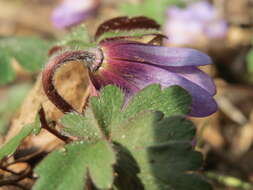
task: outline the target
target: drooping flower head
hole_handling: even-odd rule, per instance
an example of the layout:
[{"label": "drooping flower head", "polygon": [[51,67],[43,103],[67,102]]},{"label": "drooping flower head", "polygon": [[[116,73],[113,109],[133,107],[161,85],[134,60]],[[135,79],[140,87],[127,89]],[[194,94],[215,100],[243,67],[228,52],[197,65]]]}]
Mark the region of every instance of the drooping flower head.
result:
[{"label": "drooping flower head", "polygon": [[54,9],[52,16],[52,21],[55,27],[60,28],[64,28],[72,26],[78,24],[93,15],[97,10],[99,6],[100,0],[63,0],[63,1],[59,6]]},{"label": "drooping flower head", "polygon": [[[217,93],[212,78],[196,67],[211,64],[211,60],[209,56],[197,50],[186,48],[178,48],[166,47],[159,45],[164,36],[158,33],[148,32],[159,29],[159,25],[154,21],[145,17],[137,17],[130,19],[126,17],[120,17],[103,23],[98,29],[94,39],[100,39],[96,48],[88,51],[71,51],[56,57],[49,63],[46,69],[55,66],[54,62],[64,62],[74,60],[82,60],[86,62],[86,65],[89,69],[90,85],[93,90],[98,91],[103,87],[109,84],[113,84],[122,88],[126,95],[127,100],[137,92],[150,84],[157,83],[164,87],[176,85],[180,86],[188,91],[192,97],[192,106],[190,116],[201,117],[207,116],[213,113],[217,110],[217,106],[213,96]],[[109,38],[106,34],[107,32],[111,33],[116,30],[134,30],[142,31],[144,28],[147,32],[143,35],[127,36],[122,35]],[[50,89],[48,81],[53,79],[48,73],[44,71],[43,78],[44,88],[50,99]]]},{"label": "drooping flower head", "polygon": [[169,7],[167,12],[168,18],[164,28],[165,32],[169,37],[169,42],[172,44],[179,44],[177,45],[189,44],[197,41],[201,37],[205,37],[210,39],[217,38],[221,38],[225,37],[228,29],[227,23],[224,19],[220,18],[215,8],[209,3],[205,1],[201,1],[189,5],[187,8],[179,8],[175,6]]}]

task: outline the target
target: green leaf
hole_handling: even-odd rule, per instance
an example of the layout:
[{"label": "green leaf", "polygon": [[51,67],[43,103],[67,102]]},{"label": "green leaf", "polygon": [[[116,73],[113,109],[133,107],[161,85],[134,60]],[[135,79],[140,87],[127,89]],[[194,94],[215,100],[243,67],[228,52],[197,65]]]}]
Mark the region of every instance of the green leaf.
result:
[{"label": "green leaf", "polygon": [[125,14],[131,16],[137,16],[141,15],[149,17],[155,20],[159,23],[162,24],[165,22],[166,16],[166,9],[173,5],[182,6],[185,4],[182,0],[145,0],[140,3],[134,3],[136,4],[130,3],[124,3],[120,4],[120,10]]},{"label": "green leaf", "polygon": [[[100,98],[92,97],[90,101],[92,109],[87,109],[84,115],[80,115],[75,113],[71,113],[64,115],[61,121],[64,127],[63,130],[65,133],[81,138],[85,140],[94,141],[101,138],[101,136],[109,134],[108,127],[114,119],[118,118],[121,112],[121,108],[124,102],[124,97],[123,93],[119,88],[112,86],[107,86],[101,91]],[[102,130],[102,135],[100,131],[100,130]]]},{"label": "green leaf", "polygon": [[63,37],[63,39],[58,42],[57,41],[57,45],[62,46],[68,46],[76,48],[84,48],[93,46],[93,43],[91,42],[91,38],[85,26],[86,25],[80,25],[80,26],[73,28],[70,33]]},{"label": "green leaf", "polygon": [[[15,85],[9,88],[9,89],[4,99],[2,99],[2,101],[0,105],[0,133],[1,135],[5,135],[8,129],[7,126],[13,116],[16,112],[18,108],[21,104],[28,92],[31,87],[31,85],[29,84],[18,84],[20,85]],[[0,71],[1,73],[1,69]]]},{"label": "green leaf", "polygon": [[249,73],[253,73],[253,50],[251,50],[248,54],[246,58],[247,62],[247,69]]},{"label": "green leaf", "polygon": [[0,159],[1,161],[4,157],[9,156],[13,154],[24,139],[28,136],[33,133],[34,135],[38,135],[40,131],[41,127],[41,126],[38,114],[37,115],[35,119],[34,123],[25,125],[19,133],[3,145],[0,149]]},{"label": "green leaf", "polygon": [[[102,89],[100,96],[91,98],[90,103],[90,107],[87,111],[84,116],[75,114],[68,114],[61,122],[67,127],[66,131],[89,142],[99,142],[103,135],[99,136],[89,135],[96,133],[96,129],[101,129],[103,133],[115,143],[114,148],[118,154],[115,169],[117,176],[115,180],[114,189],[127,190],[130,186],[126,185],[131,183],[131,188],[136,189],[142,189],[142,183],[147,190],[183,190],[187,189],[194,190],[210,190],[210,186],[202,178],[197,175],[188,173],[201,168],[202,159],[201,154],[192,150],[191,143],[195,133],[195,129],[192,123],[181,116],[189,112],[191,103],[191,96],[181,87],[175,86],[163,89],[158,85],[151,85],[141,91],[129,101],[128,105],[124,105],[123,93],[119,88],[109,85]],[[155,112],[157,110],[162,112]]]},{"label": "green leaf", "polygon": [[4,157],[9,156],[13,154],[24,139],[32,133],[37,132],[39,127],[40,127],[36,121],[35,123],[26,125],[22,129],[16,136],[11,139],[5,144],[0,148],[0,159],[1,161]]},{"label": "green leaf", "polygon": [[142,90],[136,95],[132,98],[124,111],[123,116],[123,118],[127,118],[133,116],[137,113],[147,110],[152,110],[164,112],[165,116],[178,115],[185,115],[189,113],[190,109],[191,101],[191,97],[186,90],[178,86],[174,86],[166,88],[162,90],[161,91],[161,86],[156,84],[152,84],[154,85],[150,85]]},{"label": "green leaf", "polygon": [[11,61],[11,59],[6,51],[7,50],[1,49],[0,54],[0,85],[3,85],[12,81],[15,79],[15,72],[14,72],[12,67],[10,63]]},{"label": "green leaf", "polygon": [[35,135],[38,135],[40,133],[41,129],[41,126],[40,117],[38,113],[35,118],[35,120],[33,124],[33,129],[32,133]]},{"label": "green leaf", "polygon": [[128,150],[137,162],[140,169],[139,177],[141,178],[146,190],[183,190],[187,189],[194,190],[208,190],[212,188],[203,180],[198,176],[184,173],[193,171],[201,167],[202,159],[201,154],[192,150],[191,145],[191,141],[195,134],[195,130],[193,124],[180,116],[176,116],[165,118],[161,112],[146,111],[137,115],[116,128],[113,129],[111,137],[114,141],[120,144]]},{"label": "green leaf", "polygon": [[120,116],[122,107],[124,103],[124,95],[122,91],[118,88],[114,86],[110,85],[109,85],[102,89],[102,90],[100,94],[100,97],[92,97],[90,101],[91,101],[91,106],[95,116],[102,130],[108,135],[109,133],[109,127],[113,121],[118,119]]},{"label": "green leaf", "polygon": [[66,114],[62,117],[60,121],[64,127],[63,129],[64,133],[66,133],[69,135],[75,136],[80,138],[86,141],[97,141],[97,140],[102,138],[102,133],[101,135],[100,127],[97,122],[97,121],[94,117],[94,115],[90,109],[89,109],[85,111],[85,116],[82,115],[77,113],[72,113]]},{"label": "green leaf", "polygon": [[103,189],[107,189],[112,187],[113,179],[113,171],[112,166],[115,162],[116,158],[114,153],[111,147],[106,141],[100,141],[94,144],[90,144],[82,142],[70,144],[65,146],[64,150],[59,150],[52,153],[47,157],[35,168],[35,173],[39,174],[39,178],[33,188],[35,190],[45,190],[45,186],[47,190],[83,190],[88,173],[93,182],[98,188]]},{"label": "green leaf", "polygon": [[[127,143],[131,146],[138,144],[138,146],[152,146],[158,144],[163,144],[168,142],[166,141],[180,142],[184,141],[190,143],[195,134],[195,128],[193,124],[182,116],[172,116],[164,119],[164,115],[160,112],[146,111],[145,112],[140,113],[122,123],[120,127],[112,128],[111,134],[112,138],[118,142],[125,144]],[[132,134],[131,141],[127,142],[128,141],[127,136]],[[143,137],[139,139],[140,135]],[[133,127],[136,125],[138,127]]]},{"label": "green leaf", "polygon": [[[14,58],[18,61],[20,65],[28,71],[35,72],[33,71],[38,71],[42,68],[46,61],[47,57],[47,52],[50,45],[50,42],[44,40],[37,37],[11,37],[7,38],[4,38],[0,39],[0,52],[3,51],[7,52],[9,59],[10,62],[10,58]],[[0,60],[3,60],[2,56],[1,54]]]},{"label": "green leaf", "polygon": [[240,179],[235,177],[222,175],[218,173],[211,172],[208,172],[204,174],[209,178],[219,182],[219,183],[224,184],[227,188],[227,186],[240,189],[241,190],[251,190],[253,189],[253,185],[247,182],[243,181]]},{"label": "green leaf", "polygon": [[99,97],[92,97],[90,101],[91,105],[91,109],[87,110],[84,116],[75,116],[73,114],[69,114],[65,115],[61,121],[64,127],[64,132],[74,136],[80,137],[83,139],[87,138],[92,141],[96,141],[99,136],[93,134],[99,134],[98,129],[102,130],[102,133],[107,136],[110,136],[111,128],[116,127],[123,121],[129,118],[134,116],[139,113],[146,110],[155,110],[162,111],[166,116],[175,115],[183,115],[188,113],[190,109],[191,101],[191,97],[185,90],[180,87],[176,86],[171,87],[161,90],[161,87],[158,85],[151,85],[140,91],[129,103],[125,108],[123,108],[124,102],[124,94],[119,88],[109,85],[102,89]]}]

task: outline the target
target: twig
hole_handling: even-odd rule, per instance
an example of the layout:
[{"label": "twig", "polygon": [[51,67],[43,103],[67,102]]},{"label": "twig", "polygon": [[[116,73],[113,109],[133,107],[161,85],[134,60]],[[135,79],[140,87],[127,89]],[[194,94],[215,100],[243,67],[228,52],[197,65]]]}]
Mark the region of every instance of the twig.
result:
[{"label": "twig", "polygon": [[41,121],[41,127],[45,129],[55,136],[60,139],[66,143],[70,143],[72,140],[68,137],[61,134],[55,129],[49,126],[47,122],[45,117],[45,113],[43,107],[41,107],[41,109],[39,111],[40,123]]},{"label": "twig", "polygon": [[31,173],[31,167],[27,167],[29,168],[25,170],[25,171],[14,177],[7,179],[0,180],[0,186],[10,185],[14,185],[13,184],[22,180],[28,177]]},{"label": "twig", "polygon": [[19,188],[23,190],[29,190],[27,188],[22,185],[17,183],[16,184],[12,183],[14,184],[7,184],[2,186],[14,186]]},{"label": "twig", "polygon": [[2,166],[0,166],[0,169],[7,172],[12,174],[15,175],[20,175],[20,173],[16,172]]}]

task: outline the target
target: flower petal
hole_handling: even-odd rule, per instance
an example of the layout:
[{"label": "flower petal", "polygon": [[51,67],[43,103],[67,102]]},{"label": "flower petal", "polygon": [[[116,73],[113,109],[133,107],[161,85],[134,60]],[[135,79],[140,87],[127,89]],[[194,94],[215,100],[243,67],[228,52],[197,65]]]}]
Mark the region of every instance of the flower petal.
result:
[{"label": "flower petal", "polygon": [[106,57],[108,57],[111,59],[116,59],[140,62],[153,65],[166,66],[176,67],[187,66],[198,66],[210,64],[212,63],[210,57],[203,53],[199,51],[193,49],[187,48],[179,48],[150,45],[139,43],[132,42],[128,41],[112,41],[108,42],[100,43],[103,49]]},{"label": "flower petal", "polygon": [[167,70],[171,72],[177,73],[179,75],[196,84],[210,93],[212,96],[216,94],[216,87],[212,78],[201,70],[195,67],[163,67]]},{"label": "flower petal", "polygon": [[183,77],[179,74],[157,67],[145,64],[138,63],[134,62],[123,61],[117,60],[110,60],[107,70],[109,70],[120,76],[135,86],[141,89],[145,87],[150,84],[156,83],[160,84],[164,87],[172,86],[173,85],[177,85],[182,87],[188,91],[192,96],[192,109],[190,115],[197,117],[204,117],[209,115],[217,111],[217,105],[211,94],[207,91],[193,82]]},{"label": "flower petal", "polygon": [[100,73],[89,73],[90,77],[90,79],[95,88],[99,90],[101,88],[107,85],[111,84],[115,85],[119,87],[123,90],[125,94],[125,98],[127,99],[140,90],[141,89],[137,88],[134,84],[132,84],[119,75],[116,74],[110,71],[104,69],[100,69],[99,72]]}]

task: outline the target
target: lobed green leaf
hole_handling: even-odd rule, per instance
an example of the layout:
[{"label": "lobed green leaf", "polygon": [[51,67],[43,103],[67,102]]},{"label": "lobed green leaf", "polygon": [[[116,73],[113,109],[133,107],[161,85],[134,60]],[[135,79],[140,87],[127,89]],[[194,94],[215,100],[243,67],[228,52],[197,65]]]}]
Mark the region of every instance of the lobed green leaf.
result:
[{"label": "lobed green leaf", "polygon": [[13,154],[24,139],[32,133],[37,135],[40,128],[40,124],[38,120],[37,120],[32,124],[28,124],[22,128],[22,130],[15,136],[6,143],[0,148],[0,160],[1,160],[5,157],[9,156]]},{"label": "lobed green leaf", "polygon": [[77,113],[72,113],[66,114],[62,117],[60,121],[64,127],[63,130],[63,132],[73,136],[78,137],[83,140],[87,141],[91,141],[95,142],[102,138],[103,135],[100,130],[100,126],[99,126],[98,122],[94,116],[94,115],[90,109],[89,109],[85,112],[85,116]]},{"label": "lobed green leaf", "polygon": [[109,189],[112,185],[114,176],[112,166],[116,162],[115,154],[110,144],[105,141],[99,141],[95,143],[91,144],[80,141],[82,142],[79,142],[67,145],[61,150],[56,151],[52,153],[43,160],[35,169],[35,173],[39,175],[39,178],[33,188],[35,190],[44,190],[46,186],[46,190],[83,190],[88,176],[89,175],[94,184],[100,189]]},{"label": "lobed green leaf", "polygon": [[[146,190],[183,190],[187,189],[196,190],[210,190],[211,188],[207,182],[206,182],[198,176],[185,173],[188,172],[193,171],[201,167],[202,157],[200,153],[192,150],[191,145],[191,141],[196,133],[193,125],[191,122],[180,116],[164,118],[162,113],[150,111],[145,111],[147,112],[140,113],[112,131],[112,139],[116,142],[120,144],[129,151],[136,161],[140,169],[139,176]],[[194,182],[197,185],[193,185],[193,180]]]},{"label": "lobed green leaf", "polygon": [[179,115],[185,115],[189,113],[190,109],[191,101],[191,97],[186,90],[178,86],[174,86],[166,88],[162,90],[161,91],[161,86],[157,84],[152,84],[154,85],[150,85],[142,90],[132,98],[124,111],[123,116],[123,118],[127,118],[133,116],[138,113],[147,110],[161,111],[166,115],[164,116]]}]

